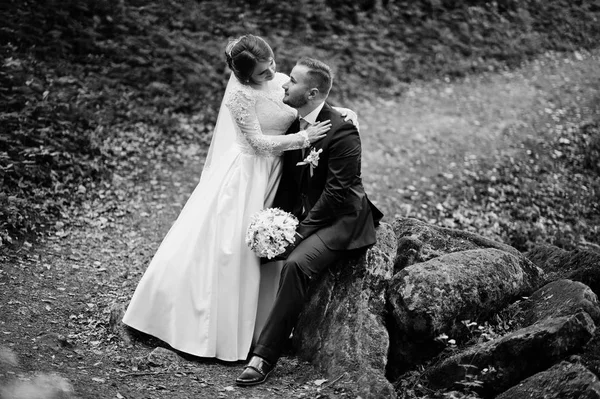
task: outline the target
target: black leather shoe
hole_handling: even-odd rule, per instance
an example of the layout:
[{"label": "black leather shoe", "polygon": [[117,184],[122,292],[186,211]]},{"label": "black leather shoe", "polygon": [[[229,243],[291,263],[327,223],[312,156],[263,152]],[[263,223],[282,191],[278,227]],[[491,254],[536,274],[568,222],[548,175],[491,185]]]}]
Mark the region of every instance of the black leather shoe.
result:
[{"label": "black leather shoe", "polygon": [[251,386],[260,384],[266,381],[267,378],[275,366],[271,364],[264,359],[257,356],[253,356],[244,370],[236,380],[236,384],[239,386]]}]

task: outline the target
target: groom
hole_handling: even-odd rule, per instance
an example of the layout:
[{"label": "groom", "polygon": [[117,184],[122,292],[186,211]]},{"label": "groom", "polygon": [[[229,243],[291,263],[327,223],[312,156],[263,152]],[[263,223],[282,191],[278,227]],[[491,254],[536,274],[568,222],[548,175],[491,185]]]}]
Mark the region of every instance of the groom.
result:
[{"label": "groom", "polygon": [[300,117],[292,124],[287,133],[294,133],[320,121],[330,120],[332,125],[325,138],[315,142],[310,150],[285,151],[283,163],[283,176],[273,205],[297,216],[300,221],[296,231],[295,243],[288,247],[282,257],[286,258],[275,303],[264,328],[253,351],[253,356],[236,382],[240,386],[256,385],[265,381],[276,363],[297,321],[306,298],[309,283],[334,262],[358,250],[374,244],[376,240],[375,227],[383,215],[367,198],[361,181],[361,144],[358,129],[350,122],[345,122],[339,113],[325,103],[332,85],[332,73],[327,65],[317,60],[305,58],[297,62],[290,74],[290,81],[283,85],[285,92],[283,102],[297,109]]}]

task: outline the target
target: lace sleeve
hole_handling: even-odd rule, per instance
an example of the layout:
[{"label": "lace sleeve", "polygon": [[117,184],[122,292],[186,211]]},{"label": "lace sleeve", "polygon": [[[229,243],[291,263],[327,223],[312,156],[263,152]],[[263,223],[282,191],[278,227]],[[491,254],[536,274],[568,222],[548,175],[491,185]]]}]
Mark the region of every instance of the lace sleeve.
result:
[{"label": "lace sleeve", "polygon": [[225,103],[230,110],[233,119],[252,148],[260,155],[269,155],[278,154],[285,151],[304,148],[310,145],[307,133],[304,131],[292,134],[276,136],[264,135],[257,117],[255,105],[257,97],[251,93],[244,90],[235,90]]}]

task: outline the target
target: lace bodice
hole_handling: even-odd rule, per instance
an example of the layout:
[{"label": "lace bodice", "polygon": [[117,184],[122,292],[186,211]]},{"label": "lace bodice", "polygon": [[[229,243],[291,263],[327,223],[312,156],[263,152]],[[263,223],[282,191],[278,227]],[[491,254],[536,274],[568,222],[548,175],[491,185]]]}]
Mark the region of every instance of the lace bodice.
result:
[{"label": "lace bodice", "polygon": [[285,74],[277,73],[273,79],[267,83],[266,87],[259,89],[244,85],[234,79],[231,89],[226,93],[225,103],[230,111],[236,126],[236,139],[243,152],[263,156],[281,155],[283,151],[307,147],[309,143],[305,131],[293,134],[283,135],[297,116],[297,111],[282,102],[284,92],[282,85],[289,79]]}]

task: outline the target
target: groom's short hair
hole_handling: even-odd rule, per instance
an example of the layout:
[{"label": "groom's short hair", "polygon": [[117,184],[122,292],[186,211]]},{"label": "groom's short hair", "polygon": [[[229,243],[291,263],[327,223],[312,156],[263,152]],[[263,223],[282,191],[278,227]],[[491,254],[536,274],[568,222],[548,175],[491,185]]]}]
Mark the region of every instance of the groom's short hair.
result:
[{"label": "groom's short hair", "polygon": [[311,81],[311,85],[317,88],[320,92],[326,96],[328,95],[333,83],[333,74],[331,68],[323,62],[316,59],[306,57],[301,59],[297,63],[297,65],[301,65],[307,67],[309,70],[307,74]]}]

